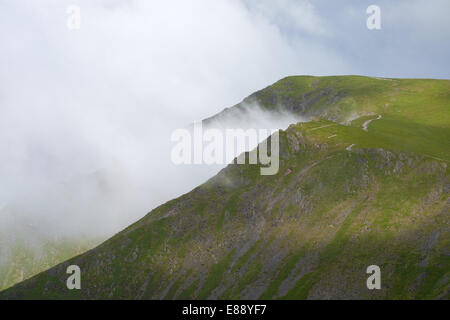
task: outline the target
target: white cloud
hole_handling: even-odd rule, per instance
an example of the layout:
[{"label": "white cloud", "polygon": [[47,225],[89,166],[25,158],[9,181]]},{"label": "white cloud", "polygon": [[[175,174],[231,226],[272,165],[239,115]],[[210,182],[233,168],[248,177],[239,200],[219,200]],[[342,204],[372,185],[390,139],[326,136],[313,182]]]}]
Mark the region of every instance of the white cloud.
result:
[{"label": "white cloud", "polygon": [[[301,39],[292,42],[282,35],[279,27],[235,0],[155,1],[40,1],[4,1],[0,3],[0,143],[0,201],[39,221],[63,232],[115,231],[143,215],[154,206],[187,191],[213,175],[217,168],[176,168],[170,165],[170,133],[172,129],[212,115],[238,102],[251,93],[287,75],[315,72],[313,60],[322,65],[321,71],[332,73],[345,70],[343,62],[332,53]],[[81,10],[81,29],[73,31],[66,29],[67,5],[78,4]],[[308,17],[307,28],[314,29],[314,19]]]},{"label": "white cloud", "polygon": [[327,25],[327,22],[318,15],[315,8],[311,2],[302,0],[281,0],[277,1],[263,0],[245,0],[251,11],[258,13],[269,19],[272,23],[289,32],[298,32],[314,36],[329,36],[332,32]]}]

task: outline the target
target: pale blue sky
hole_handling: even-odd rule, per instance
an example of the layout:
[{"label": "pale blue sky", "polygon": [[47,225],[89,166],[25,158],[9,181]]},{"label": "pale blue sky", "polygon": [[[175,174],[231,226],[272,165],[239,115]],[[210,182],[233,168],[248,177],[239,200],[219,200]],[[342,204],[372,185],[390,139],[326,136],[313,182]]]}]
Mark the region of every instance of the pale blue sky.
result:
[{"label": "pale blue sky", "polygon": [[[279,27],[283,35],[291,41],[299,39],[319,44],[343,59],[349,66],[345,73],[355,73],[367,75],[395,77],[450,78],[450,20],[448,16],[450,9],[450,1],[442,0],[381,0],[377,1],[369,0],[341,0],[337,1],[329,0],[306,1],[296,0],[281,0],[277,1],[263,0],[244,0],[251,12],[259,13],[269,18],[271,22]],[[368,30],[366,26],[366,8],[373,4],[379,6],[381,10],[381,30]]]}]

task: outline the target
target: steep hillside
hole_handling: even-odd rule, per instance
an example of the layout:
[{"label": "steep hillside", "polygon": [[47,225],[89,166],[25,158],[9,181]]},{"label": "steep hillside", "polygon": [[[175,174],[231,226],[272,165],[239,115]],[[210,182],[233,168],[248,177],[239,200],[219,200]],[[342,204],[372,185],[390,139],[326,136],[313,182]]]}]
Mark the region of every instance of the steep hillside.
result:
[{"label": "steep hillside", "polygon": [[[188,193],[157,208],[140,220],[93,250],[72,259],[0,293],[0,298],[122,299],[312,299],[449,298],[450,276],[450,182],[448,166],[450,158],[450,81],[379,79],[360,77],[290,77],[252,95],[241,104],[208,121],[215,121],[239,110],[244,112],[250,101],[270,111],[286,110],[311,118],[310,122],[294,124],[280,134],[280,170],[276,176],[261,176],[258,165],[229,165],[209,181]],[[82,274],[82,289],[70,291],[66,287],[66,267],[73,264],[80,266]],[[381,268],[382,290],[368,290],[366,286],[366,267],[376,264]]]}]

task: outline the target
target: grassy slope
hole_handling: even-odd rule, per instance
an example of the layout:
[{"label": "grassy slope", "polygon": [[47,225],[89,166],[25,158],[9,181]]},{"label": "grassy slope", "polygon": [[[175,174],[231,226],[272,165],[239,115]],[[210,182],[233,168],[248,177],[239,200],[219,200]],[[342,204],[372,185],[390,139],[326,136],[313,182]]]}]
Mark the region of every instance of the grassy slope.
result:
[{"label": "grassy slope", "polygon": [[[234,108],[244,110],[246,104],[255,102],[265,109],[272,110],[284,109],[304,116],[321,118],[360,127],[365,120],[381,115],[383,119],[371,123],[369,132],[377,134],[375,144],[400,150],[432,155],[450,161],[450,81],[446,80],[408,79],[382,79],[359,76],[338,76],[326,77],[296,76],[285,78],[266,88],[251,95]],[[227,110],[222,114],[229,112],[232,108]]]},{"label": "grassy slope", "polygon": [[[448,194],[450,187],[448,173],[450,130],[450,81],[436,80],[382,80],[356,76],[319,78],[303,76],[287,78],[249,97],[245,102],[256,101],[265,108],[285,108],[293,112],[315,118],[311,122],[293,125],[281,135],[281,168],[277,176],[260,176],[258,166],[230,165],[211,180],[187,194],[166,203],[97,248],[47,271],[0,294],[0,298],[293,298],[448,298],[450,261],[449,216]],[[65,287],[65,268],[71,264],[80,265],[82,272],[82,291],[68,291]],[[378,264],[382,270],[382,290],[367,291],[365,268],[372,264]],[[381,119],[371,122],[367,132],[361,129],[362,122],[382,114]],[[345,149],[353,143],[351,151]]]}]

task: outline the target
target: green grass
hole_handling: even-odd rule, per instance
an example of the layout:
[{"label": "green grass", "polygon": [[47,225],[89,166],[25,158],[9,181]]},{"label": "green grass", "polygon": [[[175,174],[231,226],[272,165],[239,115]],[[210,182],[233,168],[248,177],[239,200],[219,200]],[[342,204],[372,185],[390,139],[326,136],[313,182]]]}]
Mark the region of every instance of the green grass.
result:
[{"label": "green grass", "polygon": [[204,283],[198,294],[197,298],[201,300],[202,299],[206,299],[212,291],[221,281],[225,272],[227,271],[229,266],[231,263],[235,250],[230,251],[225,257],[217,263],[212,266]]},{"label": "green grass", "polygon": [[268,287],[265,291],[259,298],[263,300],[272,299],[277,293],[283,281],[286,280],[292,270],[305,253],[307,246],[303,246],[296,252],[291,256],[286,258],[281,268],[277,274],[274,280],[271,281]]},{"label": "green grass", "polygon": [[233,266],[231,272],[234,273],[240,270],[249,260],[252,256],[256,253],[260,246],[262,241],[260,240],[258,240],[241,256]]}]

